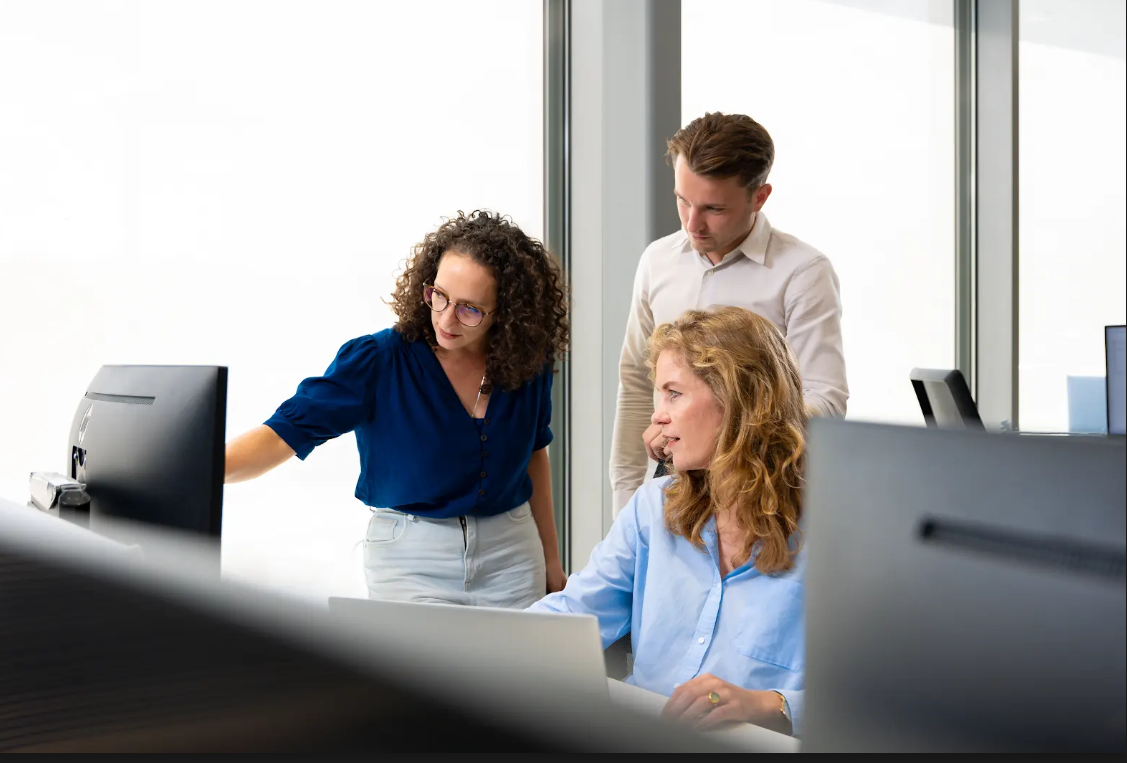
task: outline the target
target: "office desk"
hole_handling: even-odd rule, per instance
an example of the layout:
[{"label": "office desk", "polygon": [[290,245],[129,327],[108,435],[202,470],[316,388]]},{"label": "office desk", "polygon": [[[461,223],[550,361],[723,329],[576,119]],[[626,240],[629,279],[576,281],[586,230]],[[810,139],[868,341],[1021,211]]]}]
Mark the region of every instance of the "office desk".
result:
[{"label": "office desk", "polygon": [[[746,724],[733,728],[708,732],[723,743],[750,751],[769,752],[799,752],[799,739],[750,724]],[[629,708],[648,715],[658,717],[668,698],[663,695],[625,683],[615,679],[608,679],[611,703],[617,706]]]}]

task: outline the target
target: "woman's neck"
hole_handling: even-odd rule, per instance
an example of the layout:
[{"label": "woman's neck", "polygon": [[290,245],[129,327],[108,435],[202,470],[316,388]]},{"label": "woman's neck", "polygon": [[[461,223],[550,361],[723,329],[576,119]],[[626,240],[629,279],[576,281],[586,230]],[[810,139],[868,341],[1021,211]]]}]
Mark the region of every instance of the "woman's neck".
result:
[{"label": "woman's neck", "polygon": [[435,350],[436,355],[442,360],[460,366],[483,366],[487,360],[487,355],[483,347],[469,347],[456,350],[449,350],[438,346]]},{"label": "woman's neck", "polygon": [[715,514],[716,529],[719,534],[728,531],[736,526],[736,513],[734,505],[721,509],[716,509]]},{"label": "woman's neck", "polygon": [[735,524],[737,512],[737,504],[733,501],[724,501],[724,497],[715,494],[710,490],[710,497],[714,506],[714,512],[717,532],[720,532]]}]

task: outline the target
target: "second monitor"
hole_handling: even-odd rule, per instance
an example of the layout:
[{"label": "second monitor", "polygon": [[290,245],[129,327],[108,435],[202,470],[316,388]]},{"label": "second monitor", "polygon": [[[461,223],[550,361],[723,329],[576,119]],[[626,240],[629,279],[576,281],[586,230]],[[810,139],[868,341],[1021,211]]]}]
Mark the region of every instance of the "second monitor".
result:
[{"label": "second monitor", "polygon": [[911,371],[910,378],[927,427],[967,429],[984,429],[977,407],[964,376],[959,370],[915,368]]},{"label": "second monitor", "polygon": [[91,530],[101,516],[189,532],[218,539],[221,535],[225,456],[227,368],[221,366],[104,365],[95,375],[76,409],[69,436],[65,474],[86,484],[90,499]]}]

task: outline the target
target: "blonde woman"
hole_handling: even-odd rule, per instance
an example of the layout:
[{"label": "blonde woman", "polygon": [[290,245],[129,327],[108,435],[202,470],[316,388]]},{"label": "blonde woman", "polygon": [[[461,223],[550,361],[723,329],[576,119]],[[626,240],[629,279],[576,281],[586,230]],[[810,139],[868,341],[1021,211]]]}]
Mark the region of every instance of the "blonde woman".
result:
[{"label": "blonde woman", "polygon": [[663,715],[705,728],[746,722],[797,735],[801,723],[804,656],[803,567],[799,529],[807,415],[797,363],[778,329],[769,321],[740,307],[724,307],[709,311],[690,310],[675,322],[659,325],[647,343],[649,371],[660,396],[652,419],[664,437],[675,472],[641,486],[619,515],[605,539],[594,549],[587,567],[570,578],[565,588],[532,605],[532,610],[594,614],[598,617],[605,647],[630,632],[635,666],[626,682],[669,696]]}]

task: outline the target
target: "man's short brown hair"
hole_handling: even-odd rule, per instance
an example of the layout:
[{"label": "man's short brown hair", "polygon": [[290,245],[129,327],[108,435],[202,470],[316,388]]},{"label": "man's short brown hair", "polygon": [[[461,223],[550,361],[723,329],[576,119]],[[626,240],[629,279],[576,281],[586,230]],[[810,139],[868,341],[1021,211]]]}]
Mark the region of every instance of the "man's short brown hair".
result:
[{"label": "man's short brown hair", "polygon": [[764,127],[746,115],[715,112],[696,119],[680,130],[668,141],[667,158],[672,164],[678,156],[683,156],[689,169],[696,175],[719,179],[738,177],[741,183],[751,191],[766,182],[775,157],[773,141]]}]

